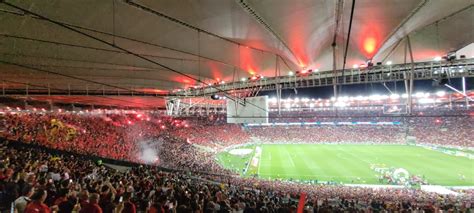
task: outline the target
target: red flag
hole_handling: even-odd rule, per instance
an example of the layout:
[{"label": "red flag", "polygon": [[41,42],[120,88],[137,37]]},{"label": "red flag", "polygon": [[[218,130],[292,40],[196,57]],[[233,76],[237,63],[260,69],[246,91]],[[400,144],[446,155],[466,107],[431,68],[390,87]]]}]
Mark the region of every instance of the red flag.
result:
[{"label": "red flag", "polygon": [[306,199],[306,193],[304,192],[303,191],[300,195],[299,203],[298,204],[297,213],[303,213],[304,208]]}]

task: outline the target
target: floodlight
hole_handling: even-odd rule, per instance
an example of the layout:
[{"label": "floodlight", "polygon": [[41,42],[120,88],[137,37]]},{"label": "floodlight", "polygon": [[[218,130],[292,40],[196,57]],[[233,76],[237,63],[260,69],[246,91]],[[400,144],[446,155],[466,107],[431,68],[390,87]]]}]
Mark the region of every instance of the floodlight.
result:
[{"label": "floodlight", "polygon": [[437,91],[436,94],[438,97],[441,97],[446,95],[446,92],[444,91]]}]

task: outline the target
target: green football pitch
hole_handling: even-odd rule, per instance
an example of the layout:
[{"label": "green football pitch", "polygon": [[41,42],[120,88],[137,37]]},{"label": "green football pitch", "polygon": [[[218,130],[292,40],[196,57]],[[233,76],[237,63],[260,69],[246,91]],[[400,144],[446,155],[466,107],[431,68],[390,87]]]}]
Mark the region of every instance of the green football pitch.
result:
[{"label": "green football pitch", "polygon": [[[422,177],[431,185],[458,186],[474,186],[474,160],[464,157],[451,155],[421,147],[405,145],[363,145],[341,144],[265,144],[256,146],[238,147],[239,150],[246,149],[252,152],[245,155],[236,155],[229,152],[222,152],[217,155],[217,160],[222,166],[235,171],[244,176],[257,176],[264,179],[276,179],[305,181],[307,180],[332,181],[340,183],[369,184],[381,184],[379,178],[380,174],[374,168],[382,167],[395,169],[400,168],[405,170],[411,175]],[[260,157],[254,150],[261,150]]]}]

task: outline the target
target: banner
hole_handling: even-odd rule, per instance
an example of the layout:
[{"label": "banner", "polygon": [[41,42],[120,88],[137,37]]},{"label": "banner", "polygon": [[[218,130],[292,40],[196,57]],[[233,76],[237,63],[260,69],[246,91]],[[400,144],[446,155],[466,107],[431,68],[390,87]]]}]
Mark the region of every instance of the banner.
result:
[{"label": "banner", "polygon": [[302,192],[300,196],[299,202],[298,204],[297,213],[303,213],[305,205],[306,199],[306,193],[304,192]]}]

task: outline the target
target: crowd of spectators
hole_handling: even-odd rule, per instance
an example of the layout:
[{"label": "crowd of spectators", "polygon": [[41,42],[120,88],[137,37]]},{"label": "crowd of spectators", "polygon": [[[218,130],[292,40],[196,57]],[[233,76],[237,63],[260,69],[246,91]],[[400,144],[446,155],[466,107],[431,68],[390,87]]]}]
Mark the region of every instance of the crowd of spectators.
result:
[{"label": "crowd of spectators", "polygon": [[[1,150],[0,184],[2,207],[9,209],[11,202],[22,203],[22,209],[39,208],[69,212],[93,212],[100,208],[103,212],[133,212],[133,210],[153,212],[175,211],[184,212],[225,212],[229,211],[272,212],[293,212],[300,192],[308,193],[307,210],[317,210],[321,212],[346,211],[352,212],[369,209],[380,210],[452,209],[463,211],[471,207],[474,194],[470,191],[462,191],[460,196],[444,196],[415,189],[378,189],[357,187],[309,185],[289,182],[239,178],[216,163],[214,153],[229,146],[253,142],[332,143],[404,143],[407,136],[414,136],[418,143],[473,147],[474,135],[474,118],[470,116],[384,117],[369,118],[355,117],[323,117],[305,121],[335,122],[348,121],[398,121],[401,125],[336,125],[249,127],[233,124],[226,124],[222,118],[205,119],[199,118],[179,119],[135,113],[131,114],[120,114],[84,115],[69,113],[18,113],[2,115],[3,137],[25,143],[32,143],[49,148],[114,159],[143,163],[143,142],[147,142],[147,148],[157,151],[157,165],[176,171],[171,173],[160,171],[155,167],[147,166],[133,167],[126,171],[117,171],[87,159],[67,155],[55,156],[44,151],[27,148]],[[23,212],[19,206],[17,212]],[[292,121],[279,118],[283,121]]]},{"label": "crowd of spectators", "polygon": [[366,126],[345,125],[337,126],[333,125],[327,126],[284,126],[249,128],[250,134],[256,136],[263,142],[269,143],[274,142],[284,143],[288,142],[295,143],[325,143],[329,142],[334,143],[403,143],[404,141],[405,132],[403,128],[396,126],[372,126],[364,125]]},{"label": "crowd of spectators", "polygon": [[309,185],[278,181],[269,181],[253,179],[242,179],[230,176],[201,175],[179,172],[164,172],[155,167],[143,165],[116,170],[83,157],[71,155],[53,155],[40,149],[5,147],[6,143],[2,141],[0,147],[0,210],[18,212],[138,212],[296,212],[297,203],[302,191],[307,194],[304,205],[304,212],[422,212],[439,212],[440,210],[452,212],[469,212],[472,208],[474,194],[462,192],[459,196],[441,195],[416,189],[401,188],[383,189],[357,187],[318,185]]},{"label": "crowd of spectators", "polygon": [[320,122],[350,122],[354,121],[399,122],[399,125],[372,125],[368,124],[360,125],[311,125],[247,127],[235,124],[226,124],[220,119],[178,119],[167,117],[139,114],[118,114],[84,115],[69,113],[19,113],[15,114],[5,114],[1,120],[4,125],[4,134],[7,138],[28,143],[33,143],[56,149],[120,160],[144,163],[141,157],[143,151],[142,142],[147,141],[150,149],[155,149],[162,165],[171,166],[182,169],[223,172],[219,165],[215,163],[214,156],[216,152],[230,146],[253,142],[276,143],[398,143],[405,143],[408,136],[413,136],[417,143],[455,146],[464,147],[473,147],[474,135],[474,118],[470,116],[459,116],[437,117],[433,116],[419,117],[382,117],[370,118],[350,117],[342,118],[322,117],[313,119]]},{"label": "crowd of spectators", "polygon": [[230,145],[235,145],[244,143],[250,141],[250,135],[242,129],[241,125],[233,124],[224,124],[220,125],[193,125],[188,128],[174,129],[173,133],[176,137],[185,138],[189,143],[198,144],[214,148],[219,148],[226,147]]},{"label": "crowd of spectators", "polygon": [[470,116],[463,117],[420,117],[408,120],[409,124],[409,134],[416,137],[417,143],[426,144],[444,145],[462,147],[474,147],[474,118]]},{"label": "crowd of spectators", "polygon": [[3,123],[6,128],[5,133],[8,138],[28,143],[36,143],[51,148],[76,152],[83,154],[91,154],[108,158],[132,161],[138,161],[137,157],[140,150],[136,145],[137,141],[155,137],[161,134],[163,130],[160,124],[168,121],[153,120],[146,118],[139,118],[135,115],[114,115],[102,116],[82,115],[61,113],[55,114],[33,113],[22,113],[20,114],[8,114],[4,116]]}]

